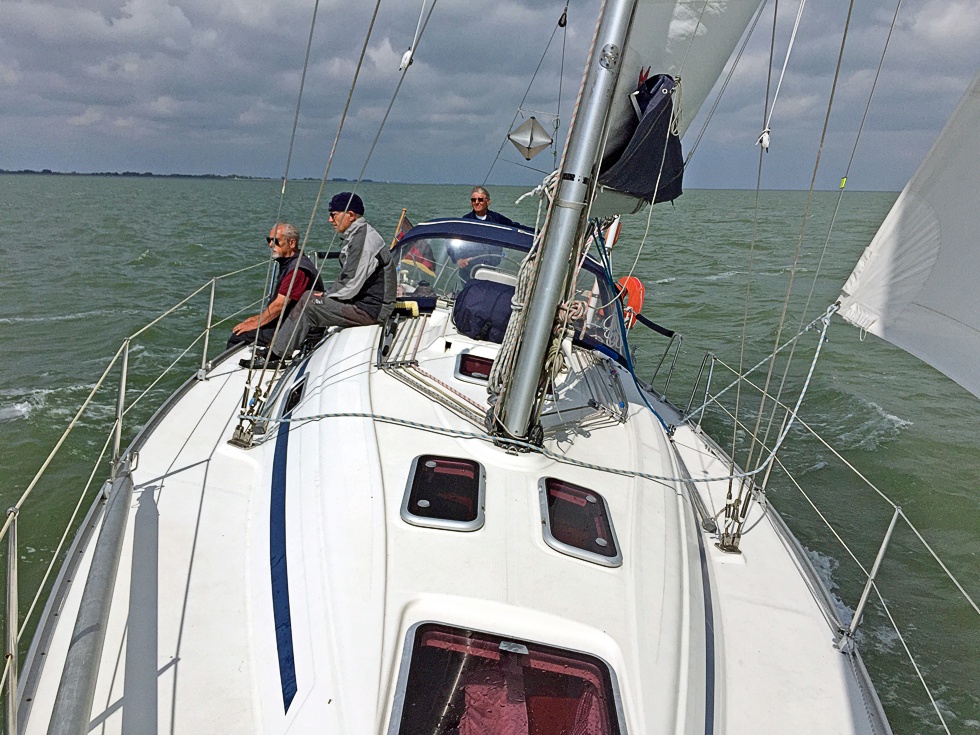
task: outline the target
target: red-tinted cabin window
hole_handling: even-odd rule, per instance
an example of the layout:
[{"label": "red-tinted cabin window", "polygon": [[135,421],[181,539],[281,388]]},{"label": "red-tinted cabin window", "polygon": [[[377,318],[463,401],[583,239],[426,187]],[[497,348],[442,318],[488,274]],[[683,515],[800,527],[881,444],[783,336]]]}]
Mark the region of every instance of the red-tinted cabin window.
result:
[{"label": "red-tinted cabin window", "polygon": [[401,512],[403,520],[414,525],[468,531],[475,530],[483,526],[485,474],[482,465],[472,460],[431,455],[423,455],[414,459]]},{"label": "red-tinted cabin window", "polygon": [[544,478],[541,482],[541,503],[545,524],[545,541],[555,549],[564,553],[608,566],[618,566],[622,562],[610,515],[604,499],[593,490],[553,478]]},{"label": "red-tinted cabin window", "polygon": [[620,735],[621,731],[612,675],[607,665],[595,656],[431,623],[418,626],[410,638],[411,650],[407,674],[403,669],[398,688],[405,700],[394,709],[392,733],[398,735],[566,735],[573,732],[591,735]]},{"label": "red-tinted cabin window", "polygon": [[468,353],[461,353],[458,360],[457,369],[457,377],[466,378],[473,380],[484,381],[488,380],[493,363],[492,359]]}]

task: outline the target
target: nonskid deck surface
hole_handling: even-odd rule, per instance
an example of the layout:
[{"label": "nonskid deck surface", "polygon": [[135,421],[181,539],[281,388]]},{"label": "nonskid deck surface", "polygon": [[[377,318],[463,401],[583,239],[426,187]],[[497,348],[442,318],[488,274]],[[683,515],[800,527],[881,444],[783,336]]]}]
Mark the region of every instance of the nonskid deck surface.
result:
[{"label": "nonskid deck surface", "polygon": [[[832,647],[832,633],[793,559],[772,527],[761,522],[746,540],[740,558],[717,552],[709,535],[699,536],[685,485],[618,476],[532,453],[507,452],[483,439],[447,435],[426,427],[443,426],[470,436],[480,429],[371,364],[377,348],[377,329],[351,329],[334,336],[286,384],[306,381],[291,423],[278,424],[248,450],[227,445],[239,409],[246,372],[222,365],[174,406],[143,447],[92,718],[103,732],[279,732],[384,733],[412,625],[429,621],[590,653],[613,668],[627,732],[754,732],[873,732],[848,661]],[[407,524],[399,514],[413,459],[423,454],[474,459],[486,470],[485,524],[470,533]],[[607,501],[624,557],[614,569],[558,552],[543,539],[538,481],[550,476],[595,490]],[[665,436],[649,412],[633,404],[629,422],[562,434],[546,444],[552,452],[582,462],[670,477],[681,474]],[[489,349],[454,334],[444,316],[431,319],[419,357],[429,372],[479,401],[486,389],[452,376],[459,351]],[[681,429],[676,442],[691,473],[725,474],[700,437]],[[50,664],[35,697],[34,715],[49,712],[60,673]],[[72,630],[66,623],[58,631],[46,658],[61,661]],[[69,619],[82,591],[75,584],[63,609]],[[46,731],[45,716],[33,716],[27,733]],[[716,488],[707,488],[708,505],[720,503]]]}]

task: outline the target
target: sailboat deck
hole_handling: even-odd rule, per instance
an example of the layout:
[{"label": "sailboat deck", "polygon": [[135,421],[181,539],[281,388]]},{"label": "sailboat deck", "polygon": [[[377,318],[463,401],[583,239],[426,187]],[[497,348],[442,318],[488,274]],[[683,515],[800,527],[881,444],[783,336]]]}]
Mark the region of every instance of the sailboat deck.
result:
[{"label": "sailboat deck", "polygon": [[[876,695],[863,683],[859,662],[835,649],[835,620],[823,602],[827,593],[812,576],[814,572],[800,556],[804,552],[795,540],[782,532],[782,524],[769,505],[753,501],[738,554],[723,552],[707,534],[705,547],[718,601],[714,614],[725,646],[719,680],[725,682],[726,732],[745,733],[762,731],[805,733],[850,732],[888,733]],[[730,467],[691,426],[681,426],[675,435],[675,446],[693,479],[725,477]],[[724,509],[728,480],[696,483],[710,514],[717,516]],[[750,672],[745,666],[746,661],[755,661]]]},{"label": "sailboat deck", "polygon": [[[247,577],[248,536],[243,533],[252,512],[254,460],[226,444],[240,405],[245,373],[225,363],[196,385],[185,399],[177,402],[141,450],[133,475],[135,488],[111,609],[92,719],[108,732],[153,732],[174,729],[184,732],[215,732],[212,713],[222,711],[225,732],[247,732],[255,727],[252,697],[247,695],[253,676],[248,646],[248,588],[240,583]],[[36,715],[51,713],[61,671],[45,671],[30,707]],[[44,654],[47,661],[64,660],[72,626],[62,624]],[[74,584],[63,607],[63,614],[77,610],[83,585]],[[26,733],[46,732],[46,718],[31,717]],[[92,543],[76,578],[83,579],[91,559]],[[185,707],[189,700],[199,700],[205,695],[208,707]],[[221,625],[201,625],[203,620],[221,620]]]},{"label": "sailboat deck", "polygon": [[[247,372],[222,364],[175,405],[141,448],[119,580],[115,588],[92,721],[109,732],[387,732],[414,625],[435,622],[591,654],[610,666],[617,690],[619,715],[626,732],[873,732],[868,714],[839,705],[862,701],[848,659],[832,648],[831,630],[778,534],[764,522],[747,535],[742,556],[722,555],[698,529],[685,484],[617,475],[538,454],[507,451],[484,439],[475,425],[374,365],[378,329],[347,329],[331,337],[304,366],[286,376],[281,398],[303,383],[300,403],[247,450],[229,445]],[[486,470],[485,524],[469,533],[407,524],[400,513],[412,463],[421,454],[474,459]],[[575,462],[669,477],[682,476],[669,443],[653,415],[633,403],[627,422],[609,421],[586,432],[555,434],[546,448]],[[623,564],[611,567],[558,552],[544,540],[539,482],[549,476],[593,490],[607,502]],[[444,316],[430,320],[418,359],[432,375],[479,400],[484,387],[452,376],[458,353],[489,348],[451,333]],[[696,435],[682,428],[676,442],[691,473],[721,474],[718,461]],[[33,704],[34,714],[50,712],[60,672],[44,671]],[[62,624],[48,648],[48,660],[61,661],[72,631]],[[74,585],[64,607],[65,617],[78,605],[81,585]],[[45,732],[46,720],[35,715],[26,732]],[[719,507],[718,488],[707,488],[709,506]],[[749,658],[767,663],[742,673]]]}]

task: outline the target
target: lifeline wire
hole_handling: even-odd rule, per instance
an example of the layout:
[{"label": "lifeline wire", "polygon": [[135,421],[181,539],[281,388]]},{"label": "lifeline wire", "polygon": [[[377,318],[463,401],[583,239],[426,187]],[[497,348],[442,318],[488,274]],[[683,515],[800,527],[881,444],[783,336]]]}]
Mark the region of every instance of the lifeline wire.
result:
[{"label": "lifeline wire", "polygon": [[829,308],[820,320],[823,325],[817,347],[802,389],[785,425],[768,457],[756,469],[722,476],[703,478],[680,477],[655,475],[638,471],[604,466],[573,459],[521,439],[496,436],[481,432],[466,431],[367,412],[332,412],[297,418],[263,418],[259,420],[268,425],[299,425],[332,418],[361,418],[466,439],[476,439],[498,444],[503,444],[540,454],[557,462],[616,475],[634,477],[659,482],[688,482],[699,483],[729,481],[733,479],[751,478],[763,471],[775,460],[776,455],[794,423],[803,400],[808,390],[822,346],[826,340],[826,331],[829,326],[831,317],[836,310],[836,305]]}]

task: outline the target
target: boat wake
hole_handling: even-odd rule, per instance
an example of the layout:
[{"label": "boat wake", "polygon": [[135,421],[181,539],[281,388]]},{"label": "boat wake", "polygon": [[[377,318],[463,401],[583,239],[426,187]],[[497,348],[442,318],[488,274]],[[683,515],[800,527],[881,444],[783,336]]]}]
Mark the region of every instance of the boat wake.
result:
[{"label": "boat wake", "polygon": [[854,610],[839,598],[838,594],[839,586],[835,576],[840,564],[839,560],[827,554],[804,547],[807,555],[826,589],[830,594],[837,616],[845,625],[849,625],[853,617]]}]

